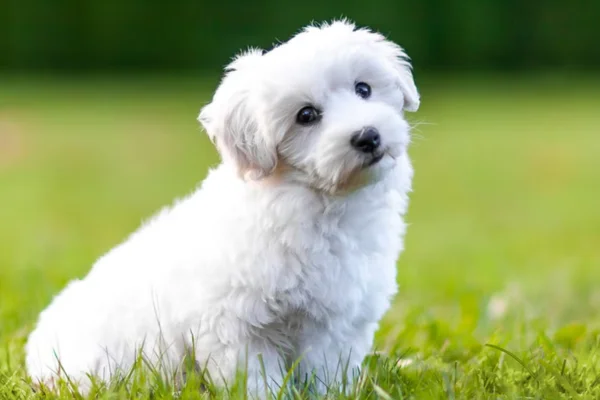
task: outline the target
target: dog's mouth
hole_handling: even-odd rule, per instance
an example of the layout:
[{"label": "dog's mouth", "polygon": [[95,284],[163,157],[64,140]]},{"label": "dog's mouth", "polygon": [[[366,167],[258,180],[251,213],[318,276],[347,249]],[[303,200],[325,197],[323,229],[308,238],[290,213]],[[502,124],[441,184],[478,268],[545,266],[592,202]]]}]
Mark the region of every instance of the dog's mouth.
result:
[{"label": "dog's mouth", "polygon": [[371,159],[367,161],[364,165],[364,167],[370,167],[378,163],[382,160],[385,155],[384,151],[379,153],[374,153],[371,158]]}]

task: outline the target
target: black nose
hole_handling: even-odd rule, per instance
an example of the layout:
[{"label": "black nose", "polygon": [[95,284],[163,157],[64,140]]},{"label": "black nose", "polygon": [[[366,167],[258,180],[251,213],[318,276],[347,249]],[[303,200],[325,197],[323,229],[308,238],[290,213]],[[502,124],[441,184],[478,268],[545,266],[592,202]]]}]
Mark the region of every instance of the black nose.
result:
[{"label": "black nose", "polygon": [[376,128],[370,127],[366,127],[360,131],[353,134],[350,142],[353,147],[362,152],[367,153],[372,153],[380,146],[381,138]]}]

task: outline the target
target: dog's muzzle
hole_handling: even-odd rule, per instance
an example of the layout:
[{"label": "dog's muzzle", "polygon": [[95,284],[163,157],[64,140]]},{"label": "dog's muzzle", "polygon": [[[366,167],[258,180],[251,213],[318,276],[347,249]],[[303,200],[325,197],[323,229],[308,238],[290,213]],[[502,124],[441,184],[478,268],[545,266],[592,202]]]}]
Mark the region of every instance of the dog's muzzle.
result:
[{"label": "dog's muzzle", "polygon": [[369,167],[376,164],[380,161],[381,161],[385,154],[383,151],[373,154],[373,155],[370,160],[367,161],[366,166]]}]

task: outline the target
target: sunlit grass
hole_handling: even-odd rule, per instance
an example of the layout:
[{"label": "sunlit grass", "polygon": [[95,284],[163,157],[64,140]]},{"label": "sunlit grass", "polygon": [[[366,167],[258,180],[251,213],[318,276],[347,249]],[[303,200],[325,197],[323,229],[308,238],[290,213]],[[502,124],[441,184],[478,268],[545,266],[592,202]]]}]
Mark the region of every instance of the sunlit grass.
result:
[{"label": "sunlit grass", "polygon": [[[600,135],[600,79],[478,77],[474,79],[417,77],[422,91],[422,110],[409,118],[418,125],[411,152],[416,171],[405,250],[398,265],[400,292],[376,339],[378,353],[366,361],[364,377],[353,397],[430,398],[548,398],[600,398]],[[23,344],[39,313],[68,280],[85,274],[94,260],[125,237],[158,208],[191,191],[218,158],[195,120],[200,106],[206,101],[217,80],[185,78],[84,80],[3,79],[0,88],[0,398],[33,397],[23,370]],[[133,388],[116,383],[98,394],[98,398],[170,398],[178,389],[149,375]],[[180,393],[184,399],[201,395],[191,380]],[[228,397],[241,397],[241,391],[231,391]]]}]

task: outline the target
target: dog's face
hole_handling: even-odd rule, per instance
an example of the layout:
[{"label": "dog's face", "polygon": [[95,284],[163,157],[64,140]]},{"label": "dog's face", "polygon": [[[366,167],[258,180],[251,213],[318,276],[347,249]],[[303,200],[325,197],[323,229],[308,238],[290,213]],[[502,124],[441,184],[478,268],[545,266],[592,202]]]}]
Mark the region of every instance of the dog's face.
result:
[{"label": "dog's face", "polygon": [[302,182],[317,190],[332,192],[378,180],[404,156],[409,140],[409,126],[403,116],[404,110],[415,111],[419,104],[419,97],[406,56],[400,47],[376,33],[357,28],[346,22],[335,22],[330,25],[307,28],[289,41],[266,53],[259,50],[251,50],[241,55],[228,66],[226,74],[211,103],[202,109],[199,119],[219,150],[225,162],[235,163],[240,172],[250,179],[261,179],[277,173]]}]

